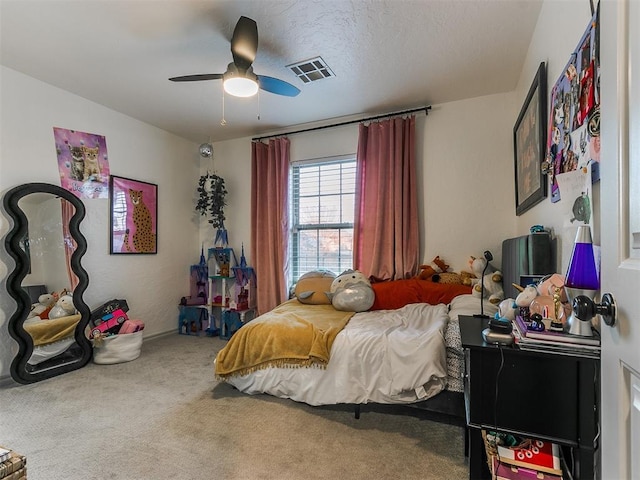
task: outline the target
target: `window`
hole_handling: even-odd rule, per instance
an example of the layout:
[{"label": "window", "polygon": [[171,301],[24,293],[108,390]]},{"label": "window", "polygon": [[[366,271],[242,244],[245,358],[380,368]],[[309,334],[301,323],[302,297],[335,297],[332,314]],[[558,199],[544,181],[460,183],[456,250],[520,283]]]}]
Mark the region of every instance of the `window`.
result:
[{"label": "window", "polygon": [[125,195],[124,191],[117,191],[113,202],[112,217],[113,227],[113,231],[121,233],[125,232],[126,228],[126,220],[127,208]]},{"label": "window", "polygon": [[334,158],[293,163],[291,179],[292,228],[291,237],[291,271],[293,283],[305,272],[317,269],[326,269],[338,274],[347,269],[353,268],[353,235],[356,163],[354,155],[348,157]]}]

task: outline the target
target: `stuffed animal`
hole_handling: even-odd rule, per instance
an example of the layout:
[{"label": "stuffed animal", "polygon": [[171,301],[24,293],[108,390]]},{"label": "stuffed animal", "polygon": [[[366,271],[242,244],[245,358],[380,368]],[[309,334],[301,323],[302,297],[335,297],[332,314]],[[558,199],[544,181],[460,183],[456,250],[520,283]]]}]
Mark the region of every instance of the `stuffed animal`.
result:
[{"label": "stuffed animal", "polygon": [[418,273],[417,278],[424,280],[428,279],[437,273],[442,273],[447,271],[450,267],[437,255],[429,265],[421,265],[418,267],[422,270]]},{"label": "stuffed animal", "polygon": [[555,273],[545,278],[537,285],[538,295],[548,295],[553,297],[553,296],[558,288],[560,291],[560,301],[565,304],[568,300],[564,289],[565,283],[565,279],[563,275]]},{"label": "stuffed animal", "polygon": [[499,303],[498,307],[498,311],[496,314],[497,318],[505,318],[511,321],[515,319],[518,309],[513,298],[507,298]]},{"label": "stuffed animal", "polygon": [[465,271],[461,271],[460,274],[461,281],[462,285],[471,286],[474,284],[473,280],[477,278],[475,274],[470,272]]},{"label": "stuffed animal", "polygon": [[75,314],[76,310],[74,305],[72,296],[67,294],[60,297],[53,308],[49,311],[49,319],[54,319],[63,317]]},{"label": "stuffed animal", "polygon": [[55,304],[56,300],[53,294],[43,294],[38,297],[38,303],[32,304],[31,310],[27,318],[30,318],[38,316],[42,319],[48,319],[50,310]]},{"label": "stuffed animal", "polygon": [[[498,305],[504,298],[504,293],[502,285],[502,273],[489,264],[487,267],[487,260],[483,258],[478,258],[471,256],[469,262],[470,266],[477,278],[471,280],[473,286],[472,295],[479,298],[483,293],[483,285],[484,287],[484,293],[483,298],[488,299],[491,304]],[[484,271],[485,273],[484,277],[481,276]]]},{"label": "stuffed animal", "polygon": [[336,276],[333,272],[326,270],[309,271],[301,276],[295,286],[294,293],[299,302],[306,304],[331,304],[331,298],[327,295],[330,291],[332,283]]},{"label": "stuffed animal", "polygon": [[373,304],[375,299],[375,295],[370,282],[361,272],[352,270],[347,270],[333,280],[329,294],[333,306],[336,310],[347,311],[361,312],[369,310]]},{"label": "stuffed animal", "polygon": [[529,305],[529,311],[530,315],[537,314],[541,315],[543,319],[550,319],[559,322],[564,322],[571,315],[572,307],[568,302],[564,287],[565,281],[564,276],[556,273],[545,278],[535,287],[537,295],[531,301]]},{"label": "stuffed animal", "polygon": [[470,256],[469,261],[469,266],[475,277],[472,281],[472,285],[478,283],[483,274],[493,273],[497,271],[490,263],[487,267],[485,272],[485,266],[487,265],[487,261],[485,258]]},{"label": "stuffed animal", "polygon": [[456,284],[463,285],[463,280],[461,275],[457,273],[453,272],[443,272],[441,273],[437,273],[431,276],[430,280],[435,283],[448,284]]},{"label": "stuffed animal", "polygon": [[515,303],[517,307],[529,307],[532,301],[537,297],[538,293],[536,288],[534,285],[530,285],[520,290],[522,291],[516,296]]},{"label": "stuffed animal", "polygon": [[524,321],[528,322],[530,319],[530,312],[529,307],[534,299],[537,297],[537,288],[533,285],[529,285],[524,288],[518,285],[514,284],[512,285],[521,292],[516,296],[515,303],[518,310],[518,315],[523,318]]},{"label": "stuffed animal", "polygon": [[502,285],[502,276],[501,272],[497,271],[493,273],[485,274],[482,281],[482,286],[479,281],[473,286],[472,295],[479,298],[484,292],[484,298],[488,299],[491,304],[498,305],[504,298],[504,293]]},{"label": "stuffed animal", "polygon": [[[469,262],[470,267],[477,278],[471,280],[473,287],[472,294],[476,297],[481,297],[483,289],[482,286],[484,284],[484,298],[488,299],[491,304],[498,305],[504,298],[504,293],[502,285],[502,273],[494,268],[490,263],[487,267],[487,260],[484,258],[478,258],[471,256]],[[482,278],[482,285],[480,284],[481,278]],[[481,275],[485,273],[484,277]]]}]

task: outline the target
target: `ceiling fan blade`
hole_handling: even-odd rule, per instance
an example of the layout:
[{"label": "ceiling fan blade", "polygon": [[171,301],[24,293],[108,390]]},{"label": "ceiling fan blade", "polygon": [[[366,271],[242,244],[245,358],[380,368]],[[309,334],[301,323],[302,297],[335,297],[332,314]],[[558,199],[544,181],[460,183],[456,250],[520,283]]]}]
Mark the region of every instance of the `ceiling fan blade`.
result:
[{"label": "ceiling fan blade", "polygon": [[272,77],[260,75],[257,75],[259,87],[264,90],[272,93],[285,96],[294,97],[300,93],[300,89],[289,83],[285,81]]},{"label": "ceiling fan blade", "polygon": [[189,75],[169,78],[170,81],[177,82],[189,82],[193,81],[214,80],[223,78],[223,74],[196,74],[194,75]]},{"label": "ceiling fan blade", "polygon": [[258,47],[258,34],[257,25],[255,21],[247,17],[241,16],[235,27],[231,41],[231,50],[235,65],[241,70],[247,70],[255,60]]}]

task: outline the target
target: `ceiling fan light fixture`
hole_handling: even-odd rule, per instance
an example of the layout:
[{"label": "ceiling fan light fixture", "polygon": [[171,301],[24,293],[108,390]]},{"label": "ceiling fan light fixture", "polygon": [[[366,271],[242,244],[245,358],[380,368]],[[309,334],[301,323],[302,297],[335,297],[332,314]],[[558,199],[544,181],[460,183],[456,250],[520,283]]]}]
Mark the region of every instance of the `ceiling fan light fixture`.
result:
[{"label": "ceiling fan light fixture", "polygon": [[254,95],[258,92],[259,86],[257,80],[257,76],[253,73],[253,69],[250,67],[245,71],[240,71],[234,63],[230,63],[223,77],[223,87],[226,93],[233,96],[240,97],[250,97]]},{"label": "ceiling fan light fixture", "polygon": [[252,65],[255,59],[258,46],[258,35],[256,22],[248,17],[241,16],[236,25],[231,42],[231,51],[234,61],[228,64],[227,71],[223,74],[216,73],[187,75],[169,78],[172,82],[186,82],[223,79],[223,91],[233,96],[242,97],[250,97],[258,93],[259,89],[282,96],[295,97],[300,93],[300,89],[284,80],[264,75],[255,75]]},{"label": "ceiling fan light fixture", "polygon": [[251,78],[239,77],[229,77],[224,80],[223,85],[225,92],[232,96],[241,97],[250,97],[255,95],[258,91],[259,87],[257,82]]}]

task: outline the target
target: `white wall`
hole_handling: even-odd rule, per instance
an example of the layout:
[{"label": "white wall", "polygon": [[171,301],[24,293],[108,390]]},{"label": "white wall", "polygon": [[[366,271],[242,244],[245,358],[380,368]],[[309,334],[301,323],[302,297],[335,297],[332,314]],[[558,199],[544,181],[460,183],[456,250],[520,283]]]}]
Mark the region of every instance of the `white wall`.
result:
[{"label": "white wall", "polygon": [[515,197],[511,135],[513,120],[514,103],[512,94],[498,94],[434,106],[425,123],[422,163],[423,172],[422,176],[424,221],[426,225],[421,234],[425,243],[424,259],[429,261],[438,254],[457,271],[470,269],[467,262],[470,255],[479,256],[486,250],[490,250],[494,257],[493,266],[501,266],[501,241],[515,235]]},{"label": "white wall", "polygon": [[[456,270],[468,269],[467,261],[470,255],[481,255],[484,250],[492,250],[498,266],[501,259],[501,241],[515,233],[514,198],[511,145],[512,114],[515,109],[512,94],[502,94],[433,106],[428,116],[418,115],[416,123],[419,203],[421,223],[421,258],[428,263],[438,254]],[[230,245],[238,250],[242,241],[248,246],[250,235],[250,174],[251,138],[244,138],[214,144],[214,169],[224,178],[229,190],[229,205],[226,211]],[[290,135],[292,160],[310,159],[356,153],[357,148],[358,124]],[[202,241],[210,245],[213,239],[209,230],[201,231]],[[201,166],[204,172],[211,164]]]},{"label": "white wall", "polygon": [[[543,5],[515,94],[518,111],[523,104],[540,62],[546,62],[548,87],[547,96],[547,108],[549,108],[550,91],[563,71],[570,58],[570,54],[575,50],[592,17],[589,2],[581,0],[547,0]],[[567,228],[563,224],[560,204],[551,203],[550,197],[517,218],[517,234],[526,234],[531,225],[541,224],[552,228],[559,239],[559,251],[558,268],[561,273],[566,271],[573,244],[576,228]],[[593,186],[593,195],[592,204],[594,216],[594,243],[599,243],[599,182]]]},{"label": "white wall", "polygon": [[[4,67],[0,67],[1,128],[0,149],[0,195],[18,184],[37,181],[60,185],[53,133],[54,126],[105,135],[107,144],[111,174],[158,184],[158,255],[109,255],[108,199],[83,200],[88,213],[80,228],[88,240],[88,251],[81,261],[89,276],[89,285],[84,299],[91,309],[112,298],[127,298],[132,318],[142,319],[146,323],[145,336],[177,329],[177,307],[180,297],[188,294],[189,265],[199,260],[198,225],[191,214],[198,174],[198,149],[196,144]],[[0,291],[0,377],[8,376],[10,363],[17,347],[8,334],[7,321],[15,309],[15,303],[3,287]],[[13,261],[2,248],[0,252],[0,275],[5,285],[7,276],[13,269]],[[4,211],[0,217],[0,237],[3,242],[9,228],[9,221]]]}]

